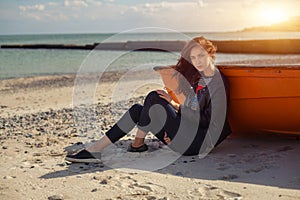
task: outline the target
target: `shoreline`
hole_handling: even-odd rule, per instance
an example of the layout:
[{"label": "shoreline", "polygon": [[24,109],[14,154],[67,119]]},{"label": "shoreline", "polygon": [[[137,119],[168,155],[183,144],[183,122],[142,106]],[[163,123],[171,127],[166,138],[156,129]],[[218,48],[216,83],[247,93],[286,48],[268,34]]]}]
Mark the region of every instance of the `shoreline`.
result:
[{"label": "shoreline", "polygon": [[157,73],[153,70],[129,71],[131,72],[121,70],[117,71],[118,70],[114,71],[95,73],[88,73],[83,75],[70,73],[68,74],[53,74],[43,75],[43,74],[35,76],[21,77],[13,77],[5,79],[0,79],[0,92],[4,90],[11,89],[27,89],[43,87],[67,87],[74,86],[76,79],[84,80],[88,82],[88,80],[95,81],[98,83],[105,82],[112,82],[116,81],[125,76],[127,80],[131,77],[136,80],[141,80],[145,78],[148,79]]},{"label": "shoreline", "polygon": [[[285,58],[275,58],[273,59],[255,59],[236,61],[225,61],[216,63],[216,65],[228,65],[232,64],[237,65],[239,64],[244,65],[253,65],[253,67],[266,66],[275,67],[279,65],[300,65],[300,58],[295,58],[291,59]],[[34,76],[14,77],[4,78],[0,79],[0,89],[1,87],[1,83],[4,82],[22,82],[22,80],[30,79],[35,80],[33,79],[39,80],[46,79],[44,80],[50,79],[59,81],[59,82],[64,80],[62,79],[66,79],[66,81],[74,81],[77,75],[78,74],[72,73],[69,73],[65,74],[42,74]],[[108,81],[113,81],[117,80],[128,71],[124,70],[116,70],[114,71],[104,72],[104,74],[101,72],[97,72],[96,76],[100,77],[101,75],[101,81],[107,82]],[[138,74],[148,75],[148,71],[151,75],[152,74],[152,70],[140,70],[142,71],[130,72],[134,78],[141,78]],[[95,74],[94,73],[90,73],[86,76],[92,75],[90,76],[95,76]]]}]

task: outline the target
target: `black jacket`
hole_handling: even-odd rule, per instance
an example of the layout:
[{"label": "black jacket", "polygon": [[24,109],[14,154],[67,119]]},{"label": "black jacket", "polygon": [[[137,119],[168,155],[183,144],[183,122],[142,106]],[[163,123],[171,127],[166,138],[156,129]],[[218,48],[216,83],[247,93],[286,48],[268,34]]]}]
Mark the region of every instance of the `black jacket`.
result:
[{"label": "black jacket", "polygon": [[[199,107],[195,110],[191,109],[190,105],[192,100],[195,95],[196,85],[193,86],[194,91],[188,95],[184,104],[180,106],[179,112],[181,116],[183,122],[184,120],[186,128],[182,128],[185,136],[182,137],[190,137],[194,138],[189,147],[186,151],[182,152],[185,155],[194,155],[200,153],[204,153],[210,151],[214,147],[221,143],[231,132],[231,129],[228,122],[227,117],[227,109],[229,98],[229,90],[228,83],[225,77],[217,69],[217,71],[211,80],[208,85],[198,92],[197,96]],[[197,132],[194,134],[188,135],[193,132]]]}]

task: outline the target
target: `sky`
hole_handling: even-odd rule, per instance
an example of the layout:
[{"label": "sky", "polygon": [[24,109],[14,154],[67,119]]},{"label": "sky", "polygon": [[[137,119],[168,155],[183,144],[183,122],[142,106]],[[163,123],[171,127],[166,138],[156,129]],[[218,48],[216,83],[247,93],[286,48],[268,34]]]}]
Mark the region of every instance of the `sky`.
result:
[{"label": "sky", "polygon": [[293,16],[300,16],[300,0],[192,0],[166,0],[164,1],[152,0],[52,0],[48,1],[44,0],[0,0],[0,34],[31,34],[54,33],[115,33],[143,27],[157,27],[170,29],[183,32],[212,32],[235,31],[248,27],[268,25],[285,20]]}]

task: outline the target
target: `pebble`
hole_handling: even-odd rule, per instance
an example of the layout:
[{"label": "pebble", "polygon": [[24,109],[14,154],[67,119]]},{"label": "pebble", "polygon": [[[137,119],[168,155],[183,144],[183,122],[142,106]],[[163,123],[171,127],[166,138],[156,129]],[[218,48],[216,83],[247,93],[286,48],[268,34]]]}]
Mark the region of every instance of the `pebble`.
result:
[{"label": "pebble", "polygon": [[277,152],[283,152],[293,150],[293,148],[289,146],[285,146],[277,150]]},{"label": "pebble", "polygon": [[64,199],[63,195],[59,194],[61,195],[56,195],[50,196],[49,195],[48,200],[63,200]]},{"label": "pebble", "polygon": [[236,154],[227,154],[227,156],[232,158],[236,157]]},{"label": "pebble", "polygon": [[167,197],[163,197],[163,198],[158,199],[160,200],[169,200],[169,198]]},{"label": "pebble", "polygon": [[38,164],[42,163],[44,162],[40,159],[35,159],[35,161],[34,162]]},{"label": "pebble", "polygon": [[179,176],[183,176],[183,173],[181,172],[176,172],[175,175]]},{"label": "pebble", "polygon": [[63,162],[65,163],[56,164],[59,166],[63,167],[71,165],[71,163],[69,162]]},{"label": "pebble", "polygon": [[33,153],[33,156],[41,156],[41,153]]},{"label": "pebble", "polygon": [[3,179],[11,179],[16,178],[16,176],[4,176]]},{"label": "pebble", "polygon": [[230,175],[226,175],[221,178],[223,180],[230,180],[238,178],[238,176],[237,175],[229,174]]},{"label": "pebble", "polygon": [[99,183],[102,184],[108,184],[107,180],[105,179],[104,179]]},{"label": "pebble", "polygon": [[154,196],[147,196],[147,200],[156,200],[158,199]]}]

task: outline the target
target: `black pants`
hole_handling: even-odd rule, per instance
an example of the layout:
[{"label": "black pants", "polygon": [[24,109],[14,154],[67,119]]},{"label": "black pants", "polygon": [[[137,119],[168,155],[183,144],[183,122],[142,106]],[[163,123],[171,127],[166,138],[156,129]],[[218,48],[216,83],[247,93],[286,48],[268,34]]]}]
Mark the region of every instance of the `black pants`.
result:
[{"label": "black pants", "polygon": [[[198,154],[206,132],[205,130],[199,129],[195,131],[191,131],[190,127],[196,126],[187,122],[182,124],[185,126],[180,126],[181,121],[187,121],[181,119],[181,115],[177,113],[173,107],[165,100],[159,97],[158,93],[155,91],[151,91],[147,96],[144,101],[144,105],[136,104],[131,107],[111,129],[106,132],[107,137],[114,143],[131,131],[137,124],[138,128],[147,133],[150,131],[161,141],[166,144],[164,140],[165,131],[172,142],[169,146],[171,149],[184,155],[193,155]],[[172,141],[172,140],[177,134],[176,140]],[[194,132],[194,135],[189,134],[192,132]],[[186,127],[188,128],[181,128]]]},{"label": "black pants", "polygon": [[152,91],[146,97],[143,105],[138,104],[134,104],[121,118],[110,130],[106,132],[107,137],[114,143],[124,136],[129,132],[137,125],[139,129],[145,132],[151,132],[160,140],[165,143],[163,138],[166,131],[171,140],[176,134],[180,123],[180,116],[170,104],[159,96],[156,91]]}]

